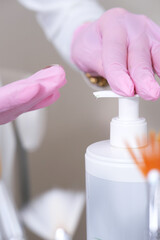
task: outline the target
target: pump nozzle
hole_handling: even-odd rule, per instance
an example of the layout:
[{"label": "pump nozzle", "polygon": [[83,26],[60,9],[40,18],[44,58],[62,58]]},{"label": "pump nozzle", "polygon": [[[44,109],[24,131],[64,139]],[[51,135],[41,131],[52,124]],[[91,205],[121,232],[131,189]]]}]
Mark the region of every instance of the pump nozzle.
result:
[{"label": "pump nozzle", "polygon": [[[99,91],[93,93],[96,98],[118,98],[119,100],[119,113],[118,117],[112,119],[110,126],[111,127],[110,134],[111,145],[118,147],[126,147],[125,144],[126,140],[130,145],[130,146],[134,148],[138,147],[142,147],[147,145],[147,123],[145,119],[143,118],[139,118],[139,97],[140,96],[136,95],[132,97],[126,97],[118,95],[111,91]],[[140,145],[137,145],[137,141],[136,140],[137,138],[142,139],[144,140],[140,142]]]},{"label": "pump nozzle", "polygon": [[134,120],[139,118],[139,97],[140,96],[136,95],[133,97],[124,97],[117,94],[111,91],[98,91],[93,93],[96,98],[118,98],[119,100],[119,119],[124,120]]}]

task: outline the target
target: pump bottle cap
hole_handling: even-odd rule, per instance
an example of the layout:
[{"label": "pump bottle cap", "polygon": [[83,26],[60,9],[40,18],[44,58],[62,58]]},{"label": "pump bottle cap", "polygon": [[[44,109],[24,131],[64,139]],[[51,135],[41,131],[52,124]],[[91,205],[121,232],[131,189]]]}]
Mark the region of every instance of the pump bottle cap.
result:
[{"label": "pump bottle cap", "polygon": [[[97,98],[118,98],[119,100],[119,113],[118,117],[113,118],[110,124],[110,142],[112,146],[117,147],[126,148],[126,141],[130,146],[132,148],[134,148],[143,147],[147,145],[147,123],[145,119],[139,117],[139,97],[140,96],[136,95],[132,97],[126,97],[118,95],[111,91],[99,91],[93,93],[96,97]],[[140,141],[137,142],[137,137]]]}]

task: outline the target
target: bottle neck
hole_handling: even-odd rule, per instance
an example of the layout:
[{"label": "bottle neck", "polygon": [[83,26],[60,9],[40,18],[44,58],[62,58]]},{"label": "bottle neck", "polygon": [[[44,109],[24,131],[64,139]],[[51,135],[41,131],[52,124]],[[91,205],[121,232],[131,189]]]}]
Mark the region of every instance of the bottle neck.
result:
[{"label": "bottle neck", "polygon": [[[113,147],[126,148],[127,148],[127,144],[132,148],[136,148],[143,147],[147,145],[147,123],[145,119],[143,118],[139,118],[136,120],[132,120],[125,121],[117,117],[118,118],[113,118],[110,124],[110,142]],[[137,139],[141,140],[137,142]]]}]

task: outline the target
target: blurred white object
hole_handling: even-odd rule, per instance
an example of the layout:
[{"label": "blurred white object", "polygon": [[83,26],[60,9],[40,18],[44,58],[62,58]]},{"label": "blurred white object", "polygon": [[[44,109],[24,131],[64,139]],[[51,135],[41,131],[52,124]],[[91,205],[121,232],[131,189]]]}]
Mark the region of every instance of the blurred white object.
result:
[{"label": "blurred white object", "polygon": [[160,186],[160,172],[156,169],[152,169],[148,174],[147,178],[149,194],[149,239],[152,240],[160,239],[160,229],[159,222],[160,214],[159,210],[160,204],[159,200]]},{"label": "blurred white object", "polygon": [[1,125],[0,128],[0,149],[2,161],[3,170],[2,174],[2,178],[10,193],[11,191],[12,195],[14,191],[13,192],[14,186],[13,187],[14,182],[13,180],[14,176],[14,168],[15,160],[16,146],[16,142],[15,135],[13,130],[12,123],[8,123],[5,125]]},{"label": "blurred white object", "polygon": [[5,186],[1,180],[0,181],[0,239],[4,240],[24,240],[25,238],[20,224],[18,218],[16,211],[12,202],[5,187]]},{"label": "blurred white object", "polygon": [[79,222],[84,206],[85,200],[85,196],[83,192],[77,192],[58,189],[54,189],[39,197],[30,203],[21,213],[22,219],[27,226],[31,230],[41,237],[47,240],[71,240],[75,232]]},{"label": "blurred white object", "polygon": [[54,239],[57,240],[71,240],[71,238],[66,232],[63,228],[59,228],[56,230],[55,237]]},{"label": "blurred white object", "polygon": [[39,110],[28,112],[21,115],[16,119],[16,123],[18,132],[20,137],[20,139],[25,150],[30,151],[34,151],[39,148],[39,147],[41,144],[44,137],[45,132],[46,128],[46,109],[39,109]]}]

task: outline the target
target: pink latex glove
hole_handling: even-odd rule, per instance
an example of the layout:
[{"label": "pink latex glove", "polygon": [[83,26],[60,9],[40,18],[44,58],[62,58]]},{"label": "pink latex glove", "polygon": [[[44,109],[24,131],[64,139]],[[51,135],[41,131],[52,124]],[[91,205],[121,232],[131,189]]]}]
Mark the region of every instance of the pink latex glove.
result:
[{"label": "pink latex glove", "polygon": [[106,78],[108,81],[112,90],[118,94],[126,96],[133,96],[135,91],[143,98],[147,100],[157,100],[160,96],[160,88],[154,77],[154,70],[160,78],[160,27],[144,15],[137,15],[120,8],[117,8],[106,11],[98,20],[92,23],[87,23],[81,26],[76,30],[73,38],[71,55],[74,62],[82,71],[90,73],[94,75],[100,75]]},{"label": "pink latex glove", "polygon": [[28,111],[34,110],[45,107],[51,104],[56,101],[59,97],[59,90],[66,82],[65,73],[62,67],[58,66],[59,65],[55,65],[48,68],[39,71],[30,77],[22,80],[20,80],[4,86],[0,88],[0,124],[3,124],[13,120],[21,114]]}]

